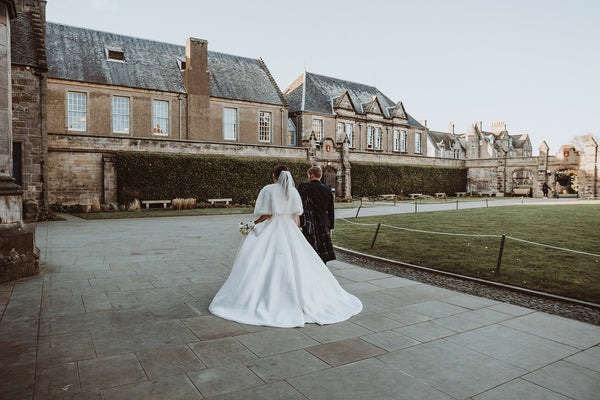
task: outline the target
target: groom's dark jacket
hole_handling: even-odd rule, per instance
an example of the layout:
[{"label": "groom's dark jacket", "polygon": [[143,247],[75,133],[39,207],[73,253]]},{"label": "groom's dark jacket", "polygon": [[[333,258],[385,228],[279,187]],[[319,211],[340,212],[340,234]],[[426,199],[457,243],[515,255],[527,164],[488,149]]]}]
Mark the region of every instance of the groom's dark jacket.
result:
[{"label": "groom's dark jacket", "polygon": [[329,231],[334,228],[334,197],[331,189],[317,180],[313,180],[308,183],[304,183],[299,186],[298,190],[302,199],[304,213],[301,219],[301,224],[304,236],[317,252],[324,262],[335,259],[335,257]]}]

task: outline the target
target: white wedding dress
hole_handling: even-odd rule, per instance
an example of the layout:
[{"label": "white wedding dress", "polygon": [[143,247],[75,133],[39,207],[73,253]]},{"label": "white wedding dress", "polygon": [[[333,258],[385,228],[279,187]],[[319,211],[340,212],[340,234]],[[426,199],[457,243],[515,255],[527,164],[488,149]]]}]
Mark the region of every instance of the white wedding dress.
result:
[{"label": "white wedding dress", "polygon": [[297,227],[296,216],[303,213],[301,200],[290,173],[283,170],[277,183],[265,186],[260,192],[256,202],[255,215],[273,215],[270,219],[256,225],[243,241],[239,249],[229,276],[209,306],[209,311],[217,316],[245,324],[279,327],[300,327],[307,323],[329,324],[343,321],[362,311],[362,304],[358,298],[345,292]]}]

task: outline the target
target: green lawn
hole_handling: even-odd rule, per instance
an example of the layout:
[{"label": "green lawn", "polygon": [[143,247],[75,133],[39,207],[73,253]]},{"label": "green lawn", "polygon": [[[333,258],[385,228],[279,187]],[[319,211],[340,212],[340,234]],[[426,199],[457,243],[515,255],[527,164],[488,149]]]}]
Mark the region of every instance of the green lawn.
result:
[{"label": "green lawn", "polygon": [[[360,226],[337,220],[333,240],[336,245],[365,253],[414,264],[505,283],[593,302],[600,303],[600,257],[579,254],[523,243],[506,238],[500,272],[496,271],[501,238],[464,237],[412,232],[382,227],[372,250],[370,246],[377,226]],[[389,225],[421,230],[456,233],[505,235],[534,242],[596,254],[600,254],[600,205],[578,205],[510,206],[420,213],[358,218],[349,221],[364,223],[383,223]]]}]

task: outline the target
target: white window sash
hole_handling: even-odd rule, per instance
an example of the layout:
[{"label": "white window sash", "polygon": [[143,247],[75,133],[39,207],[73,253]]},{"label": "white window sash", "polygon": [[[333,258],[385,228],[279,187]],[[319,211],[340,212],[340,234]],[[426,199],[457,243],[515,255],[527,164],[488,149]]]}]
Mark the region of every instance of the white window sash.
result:
[{"label": "white window sash", "polygon": [[367,148],[373,148],[374,132],[374,128],[372,127],[368,127],[367,130]]},{"label": "white window sash", "polygon": [[67,98],[68,130],[71,131],[87,131],[87,94],[80,92],[68,92]]},{"label": "white window sash", "polygon": [[237,109],[233,108],[229,108],[225,107],[223,110],[223,136],[224,140],[237,140]]},{"label": "white window sash", "polygon": [[267,112],[261,111],[259,114],[259,142],[267,143],[271,143],[271,128],[272,116],[271,112]]},{"label": "white window sash", "polygon": [[159,136],[169,136],[169,102],[162,100],[153,100],[152,113],[152,131],[154,135]]},{"label": "white window sash", "polygon": [[419,133],[415,133],[415,153],[420,153],[422,152],[421,147],[421,134]]},{"label": "white window sash", "polygon": [[352,148],[354,147],[353,136],[353,125],[351,124],[346,124],[346,134],[348,138],[349,142],[349,147]]},{"label": "white window sash", "polygon": [[129,134],[130,132],[130,98],[122,96],[113,96],[112,101],[113,122],[112,129],[112,133]]},{"label": "white window sash", "polygon": [[406,143],[407,135],[405,131],[402,131],[401,134],[401,140],[400,144],[401,148],[400,149],[401,152],[406,152]]},{"label": "white window sash", "polygon": [[381,128],[376,128],[375,131],[375,149],[377,150],[381,150],[382,144],[382,132]]},{"label": "white window sash", "polygon": [[394,151],[398,151],[399,149],[399,132],[396,130],[394,130],[393,133],[393,149]]},{"label": "white window sash", "polygon": [[321,119],[313,119],[312,127],[314,134],[315,132],[316,139],[317,141],[321,141],[323,136],[323,120]]}]

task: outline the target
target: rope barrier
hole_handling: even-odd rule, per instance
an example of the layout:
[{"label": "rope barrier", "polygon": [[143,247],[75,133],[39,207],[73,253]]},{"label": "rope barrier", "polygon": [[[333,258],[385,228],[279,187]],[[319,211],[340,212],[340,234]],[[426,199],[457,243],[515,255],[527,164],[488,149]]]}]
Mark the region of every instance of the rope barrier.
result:
[{"label": "rope barrier", "polygon": [[[470,234],[454,233],[420,230],[401,227],[393,226],[385,224],[380,225],[390,228],[407,231],[422,233],[427,233],[432,234],[453,236],[474,237],[485,237],[500,238],[504,235],[482,234]],[[529,241],[522,239],[509,236],[506,236],[507,239],[518,241],[534,245],[560,250],[597,257],[600,257],[600,254],[596,254],[592,253],[574,250],[535,242]],[[377,223],[373,224],[360,223],[356,222],[350,221],[344,218],[339,219],[351,224],[365,226],[377,226]]]},{"label": "rope barrier", "polygon": [[549,248],[560,250],[567,251],[580,254],[593,256],[596,257],[600,257],[600,255],[598,254],[591,253],[580,251],[569,249],[553,246],[529,241],[522,239],[506,236],[507,239],[511,239],[517,241]]}]

